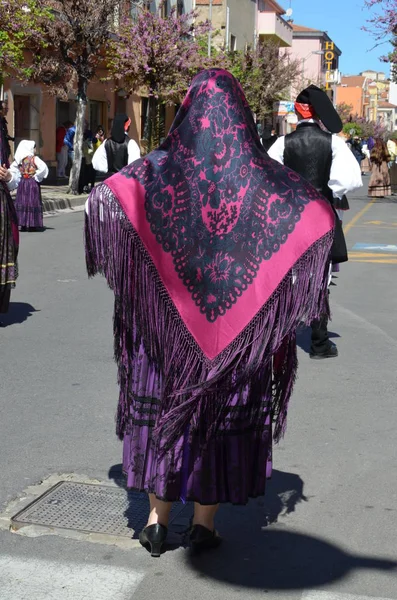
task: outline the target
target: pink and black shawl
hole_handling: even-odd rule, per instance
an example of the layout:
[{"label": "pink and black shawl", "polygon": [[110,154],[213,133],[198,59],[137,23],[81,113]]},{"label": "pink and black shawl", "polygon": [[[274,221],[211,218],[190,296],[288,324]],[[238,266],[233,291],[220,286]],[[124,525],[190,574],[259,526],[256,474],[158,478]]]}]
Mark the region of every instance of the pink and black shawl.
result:
[{"label": "pink and black shawl", "polygon": [[126,167],[93,191],[90,197],[85,231],[88,275],[103,272],[115,294],[115,352],[122,384],[118,420],[118,431],[122,437],[130,409],[129,378],[135,356],[141,344],[163,381],[163,396],[156,431],[168,445],[172,445],[187,427],[205,429],[205,438],[215,433],[233,395],[247,389],[272,362],[274,374],[272,415],[276,421],[275,437],[279,437],[285,428],[286,411],[296,372],[296,351],[295,332],[300,322],[309,323],[325,311],[329,256],[333,237],[334,219],[331,208],[311,185],[294,172],[270,159],[261,145],[253,118],[240,85],[231,74],[223,70],[207,70],[196,76],[163,144],[156,150]]}]

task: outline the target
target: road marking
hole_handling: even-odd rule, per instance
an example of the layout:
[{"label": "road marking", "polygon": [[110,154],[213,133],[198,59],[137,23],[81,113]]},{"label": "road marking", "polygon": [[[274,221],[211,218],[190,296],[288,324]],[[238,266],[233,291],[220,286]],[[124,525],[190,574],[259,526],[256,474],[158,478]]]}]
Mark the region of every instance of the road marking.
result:
[{"label": "road marking", "polygon": [[370,263],[389,264],[397,264],[397,256],[393,256],[390,252],[385,254],[379,253],[377,252],[375,253],[359,252],[349,251],[349,261],[352,262]]},{"label": "road marking", "polygon": [[142,580],[144,575],[133,570],[104,566],[86,564],[64,563],[26,558],[18,558],[10,556],[0,557],[0,594],[1,600],[108,600],[130,600],[137,587]]},{"label": "road marking", "polygon": [[374,198],[362,209],[345,225],[344,230],[345,236],[355,224],[366,213],[376,201],[376,198]]},{"label": "road marking", "polygon": [[339,593],[318,591],[313,590],[309,592],[304,592],[302,595],[302,600],[393,600],[391,599],[376,597],[371,597],[359,595],[355,595]]},{"label": "road marking", "polygon": [[379,251],[393,253],[397,253],[397,245],[391,244],[381,244],[361,243],[357,243],[353,246],[353,250],[372,251]]},{"label": "road marking", "polygon": [[393,227],[397,227],[397,222],[395,223],[386,222],[380,221],[367,221],[369,222],[365,222],[364,225],[373,225],[382,226]]},{"label": "road marking", "polygon": [[397,264],[397,259],[381,259],[361,258],[356,258],[352,257],[354,258],[349,258],[349,262],[367,263],[386,264]]},{"label": "road marking", "polygon": [[391,259],[394,257],[389,253],[385,254],[376,252],[377,253],[360,252],[350,251],[349,253],[349,257],[362,258],[384,258]]}]

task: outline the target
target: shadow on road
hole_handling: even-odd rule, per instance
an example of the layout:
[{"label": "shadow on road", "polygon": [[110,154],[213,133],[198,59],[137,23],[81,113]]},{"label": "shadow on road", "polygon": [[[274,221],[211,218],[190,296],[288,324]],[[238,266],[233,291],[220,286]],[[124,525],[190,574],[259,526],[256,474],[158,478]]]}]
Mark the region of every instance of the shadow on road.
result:
[{"label": "shadow on road", "polygon": [[265,511],[266,523],[268,524],[277,523],[279,516],[287,515],[295,512],[296,506],[302,502],[307,502],[308,500],[304,493],[304,483],[300,476],[297,474],[273,470],[271,480],[267,483],[266,494],[264,498],[257,500],[258,505],[264,507]]},{"label": "shadow on road", "polygon": [[[302,350],[308,354],[310,354],[311,344],[311,328],[302,326],[297,332],[297,344]],[[342,337],[337,333],[328,331],[329,339],[338,338]]]},{"label": "shadow on road", "polygon": [[[228,528],[228,524],[222,525],[223,520],[227,522],[237,513],[243,518],[250,520],[255,516],[258,521],[258,526],[265,526],[277,522],[280,516],[287,515],[295,511],[297,505],[303,501],[307,502],[308,498],[304,494],[304,481],[296,474],[273,470],[272,479],[267,483],[266,496],[253,500],[246,506],[239,506],[223,505],[218,513],[222,531]],[[135,539],[145,525],[149,511],[148,494],[134,491],[128,491],[129,506],[125,514],[128,520],[128,525],[134,532]],[[122,465],[118,464],[111,467],[108,473],[108,478],[127,491],[126,484],[126,478],[122,472]],[[184,508],[182,503],[175,503],[171,515],[171,523],[175,514],[183,511],[185,516],[189,521],[193,513],[192,502]]]},{"label": "shadow on road", "polygon": [[38,312],[33,306],[27,303],[15,302],[11,302],[10,304],[8,313],[1,315],[1,319],[5,327],[15,324],[20,324],[27,320],[33,313]]},{"label": "shadow on road", "polygon": [[254,521],[251,525],[245,521],[243,527],[237,516],[229,522],[228,529],[224,531],[224,544],[216,551],[198,556],[187,555],[186,564],[198,575],[240,587],[268,590],[298,590],[319,587],[343,579],[354,569],[368,569],[388,571],[397,569],[397,562],[385,559],[350,554],[337,546],[323,539],[290,531],[286,531],[275,528],[263,529]]}]

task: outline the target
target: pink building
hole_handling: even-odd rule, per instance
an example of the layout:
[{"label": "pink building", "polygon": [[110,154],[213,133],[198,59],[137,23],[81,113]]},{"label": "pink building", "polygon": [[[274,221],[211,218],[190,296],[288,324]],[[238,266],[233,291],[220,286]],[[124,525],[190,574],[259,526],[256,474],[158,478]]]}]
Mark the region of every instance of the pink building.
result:
[{"label": "pink building", "polygon": [[291,55],[291,57],[300,60],[302,67],[302,80],[299,86],[301,89],[312,83],[320,87],[324,87],[329,90],[330,96],[333,100],[335,86],[338,82],[339,78],[339,58],[341,55],[341,51],[332,40],[326,32],[291,23],[293,31],[293,39],[291,47],[284,50]]}]

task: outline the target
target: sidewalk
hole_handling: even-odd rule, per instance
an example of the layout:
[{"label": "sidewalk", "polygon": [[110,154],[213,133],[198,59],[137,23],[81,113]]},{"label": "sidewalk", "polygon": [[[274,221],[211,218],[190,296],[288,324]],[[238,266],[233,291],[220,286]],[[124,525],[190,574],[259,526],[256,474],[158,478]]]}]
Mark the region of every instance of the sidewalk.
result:
[{"label": "sidewalk", "polygon": [[79,195],[67,194],[68,185],[60,186],[42,185],[41,188],[43,207],[44,213],[52,213],[60,210],[71,209],[84,205],[88,196],[87,192]]},{"label": "sidewalk", "polygon": [[[68,185],[59,186],[53,185],[41,185],[41,191],[44,214],[50,214],[59,211],[70,209],[74,209],[83,206],[87,200],[88,194],[86,193],[75,195],[67,193]],[[16,189],[10,193],[15,200]]]}]

